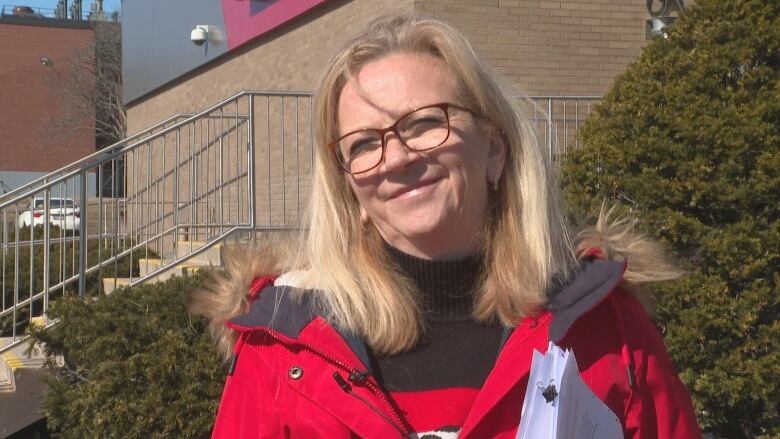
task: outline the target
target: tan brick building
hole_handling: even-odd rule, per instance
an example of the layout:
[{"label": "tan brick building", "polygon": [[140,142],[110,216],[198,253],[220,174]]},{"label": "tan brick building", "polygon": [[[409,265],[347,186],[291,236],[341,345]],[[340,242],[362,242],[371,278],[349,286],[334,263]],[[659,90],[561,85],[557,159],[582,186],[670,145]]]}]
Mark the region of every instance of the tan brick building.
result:
[{"label": "tan brick building", "polygon": [[[125,97],[128,102],[128,132],[137,133],[174,114],[199,112],[243,90],[311,91],[327,59],[358,30],[380,15],[411,12],[443,19],[465,32],[478,52],[491,66],[533,96],[601,96],[614,79],[639,53],[645,42],[646,1],[638,0],[291,0],[264,2],[228,0],[199,7],[181,0],[168,0],[166,16],[152,0],[139,0],[123,4],[123,52],[125,56]],[[154,209],[160,219],[150,234],[171,229],[177,218],[202,228],[208,223],[248,221],[248,199],[254,191],[255,224],[260,227],[284,227],[298,224],[306,201],[311,154],[308,97],[241,97],[186,126],[151,139],[144,152],[128,158],[127,172],[128,186],[137,186],[136,194],[129,193],[129,205]],[[187,37],[192,30],[205,23],[212,34],[220,36],[196,47]],[[298,6],[300,10],[270,26],[260,20],[263,14],[290,12]],[[254,119],[252,135],[237,115],[248,116],[251,99]],[[149,224],[142,215],[149,209],[141,208],[130,214],[130,223]],[[153,27],[142,36],[130,32],[139,22]],[[225,113],[237,117],[225,127]],[[557,127],[564,135],[572,131],[567,127]],[[155,8],[157,13],[152,19],[146,11]],[[243,149],[251,142],[251,155]]]},{"label": "tan brick building", "polygon": [[644,1],[620,0],[613,1],[597,0],[571,0],[557,1],[535,0],[505,0],[483,1],[455,0],[415,0],[414,5],[415,10],[447,21],[465,32],[469,37],[477,52],[497,70],[514,81],[531,95],[601,95],[607,90],[613,79],[636,56],[645,43],[644,25],[648,15]]},{"label": "tan brick building", "polygon": [[[327,58],[358,29],[377,16],[397,12],[415,12],[445,20],[461,30],[469,37],[477,52],[498,71],[514,81],[530,95],[601,95],[607,90],[612,81],[639,52],[645,43],[645,20],[649,17],[643,0],[575,0],[557,1],[535,0],[334,0],[324,3],[280,27],[210,61],[157,88],[148,90],[142,97],[130,100],[128,110],[129,132],[136,132],[174,113],[196,111],[242,90],[299,90],[310,91]],[[184,45],[191,45],[184,34],[180,36]]]}]

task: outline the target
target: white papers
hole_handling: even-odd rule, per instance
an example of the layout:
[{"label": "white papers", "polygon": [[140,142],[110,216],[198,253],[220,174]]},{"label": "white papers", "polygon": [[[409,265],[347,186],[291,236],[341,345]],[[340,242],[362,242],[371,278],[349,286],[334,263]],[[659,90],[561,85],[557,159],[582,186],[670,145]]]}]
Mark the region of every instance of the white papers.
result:
[{"label": "white papers", "polygon": [[528,385],[523,404],[521,420],[516,439],[558,438],[591,439],[607,439],[624,437],[619,418],[589,389],[580,376],[574,353],[569,350],[563,350],[550,341],[546,355],[534,350]]}]

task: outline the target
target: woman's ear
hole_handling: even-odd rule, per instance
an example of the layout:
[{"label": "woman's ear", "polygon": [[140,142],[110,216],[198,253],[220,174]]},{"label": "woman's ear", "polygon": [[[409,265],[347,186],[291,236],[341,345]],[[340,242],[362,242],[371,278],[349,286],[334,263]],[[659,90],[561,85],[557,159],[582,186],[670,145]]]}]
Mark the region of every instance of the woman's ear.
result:
[{"label": "woman's ear", "polygon": [[507,153],[508,143],[504,134],[503,131],[496,127],[491,127],[490,132],[487,171],[488,182],[492,184],[497,184],[501,177],[504,167]]},{"label": "woman's ear", "polygon": [[364,209],[361,205],[359,209],[360,213],[360,217],[361,221],[364,225],[369,223],[370,221],[370,219],[365,209]]}]

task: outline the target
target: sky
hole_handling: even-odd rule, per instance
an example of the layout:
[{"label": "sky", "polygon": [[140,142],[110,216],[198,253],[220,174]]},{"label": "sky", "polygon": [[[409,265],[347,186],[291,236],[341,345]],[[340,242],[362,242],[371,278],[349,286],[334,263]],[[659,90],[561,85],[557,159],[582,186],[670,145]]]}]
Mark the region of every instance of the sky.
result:
[{"label": "sky", "polygon": [[[0,0],[0,5],[29,6],[35,8],[55,9],[59,0]],[[108,13],[117,10],[121,12],[121,0],[104,0],[103,5],[104,11]],[[82,11],[89,11],[93,0],[82,0]],[[68,6],[70,7],[72,0],[68,0]]]}]

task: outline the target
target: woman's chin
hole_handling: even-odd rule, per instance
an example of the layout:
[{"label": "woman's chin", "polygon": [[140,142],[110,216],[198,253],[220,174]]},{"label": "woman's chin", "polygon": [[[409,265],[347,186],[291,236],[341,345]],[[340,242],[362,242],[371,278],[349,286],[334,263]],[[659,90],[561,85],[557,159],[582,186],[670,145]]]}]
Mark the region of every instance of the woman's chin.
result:
[{"label": "woman's chin", "polygon": [[411,221],[403,224],[397,224],[392,233],[381,233],[389,245],[411,255],[429,259],[448,259],[454,256],[458,256],[465,252],[464,248],[468,246],[467,242],[471,241],[465,233],[451,233],[442,223],[433,221],[429,222],[423,220],[418,222]]},{"label": "woman's chin", "polygon": [[411,212],[407,216],[400,221],[396,221],[391,227],[393,235],[397,236],[399,239],[403,239],[411,241],[424,241],[432,238],[442,233],[446,227],[446,223],[440,219],[429,215],[418,216]]}]

